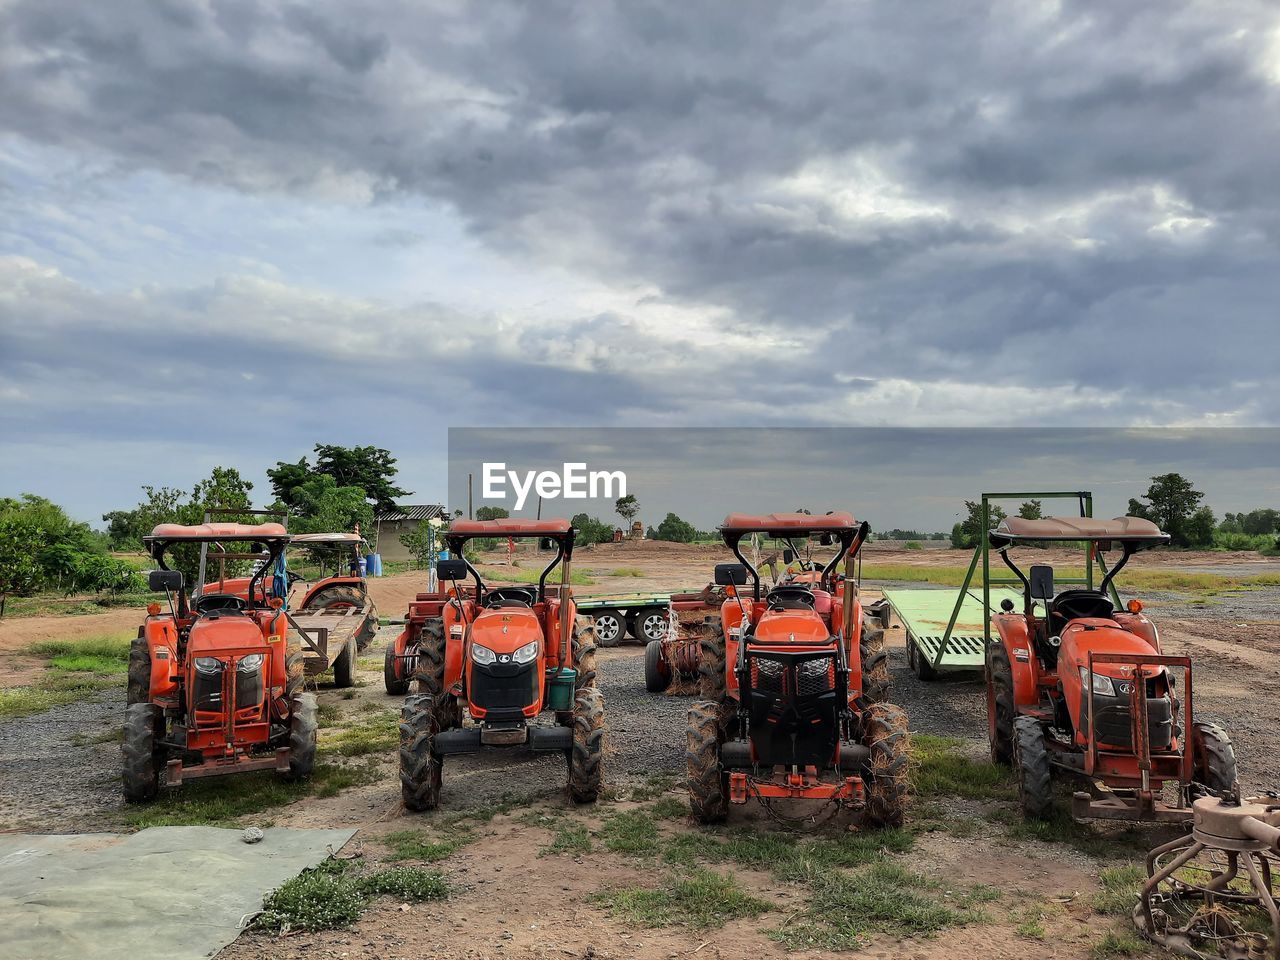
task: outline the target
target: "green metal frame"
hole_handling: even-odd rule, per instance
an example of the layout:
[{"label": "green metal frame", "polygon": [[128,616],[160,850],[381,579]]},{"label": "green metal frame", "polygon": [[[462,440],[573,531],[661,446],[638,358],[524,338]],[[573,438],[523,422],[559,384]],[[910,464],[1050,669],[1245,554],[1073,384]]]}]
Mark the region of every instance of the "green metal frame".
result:
[{"label": "green metal frame", "polygon": [[[1050,491],[1046,492],[995,492],[981,494],[982,518],[982,531],[941,643],[933,660],[933,669],[939,669],[950,643],[955,626],[980,560],[982,567],[984,626],[983,634],[985,645],[992,644],[991,626],[991,586],[1015,586],[1022,590],[1022,583],[1015,577],[992,577],[990,560],[991,502],[1001,500],[1073,500],[1077,502],[1080,517],[1093,517],[1093,499],[1091,491]],[[1055,579],[1057,583],[1079,585],[1093,589],[1095,561],[1102,575],[1106,575],[1106,566],[1101,556],[1096,556],[1091,543],[1085,542],[1085,577],[1079,578]],[[1121,606],[1114,582],[1109,585],[1116,606]]]}]

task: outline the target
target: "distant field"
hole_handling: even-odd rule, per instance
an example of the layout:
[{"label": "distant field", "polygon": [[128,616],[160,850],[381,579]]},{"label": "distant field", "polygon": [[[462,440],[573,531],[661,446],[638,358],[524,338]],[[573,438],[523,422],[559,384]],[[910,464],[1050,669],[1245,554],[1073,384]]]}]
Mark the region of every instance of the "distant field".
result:
[{"label": "distant field", "polygon": [[[1118,584],[1133,589],[1190,592],[1212,592],[1234,589],[1258,589],[1280,585],[1280,573],[1239,576],[1182,571],[1175,569],[1126,569],[1119,575]],[[867,580],[935,583],[941,585],[959,587],[963,582],[968,566],[918,566],[903,564],[863,564],[862,577]],[[1083,567],[1069,568],[1056,567],[1055,574],[1060,579],[1083,578]],[[996,558],[992,566],[1002,576],[1011,575]],[[981,570],[975,572],[975,582],[981,583]]]}]

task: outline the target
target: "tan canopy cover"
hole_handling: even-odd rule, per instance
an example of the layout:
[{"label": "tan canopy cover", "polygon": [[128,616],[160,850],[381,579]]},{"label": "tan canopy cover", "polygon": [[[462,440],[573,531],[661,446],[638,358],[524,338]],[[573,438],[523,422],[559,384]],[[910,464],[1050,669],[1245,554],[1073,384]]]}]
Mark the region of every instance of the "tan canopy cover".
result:
[{"label": "tan canopy cover", "polygon": [[1169,538],[1152,521],[1130,516],[1109,519],[1078,517],[1052,517],[1039,519],[1007,518],[990,534],[991,545],[1000,546],[1019,540],[1051,541],[1110,540],[1137,542],[1150,545],[1168,542]]}]

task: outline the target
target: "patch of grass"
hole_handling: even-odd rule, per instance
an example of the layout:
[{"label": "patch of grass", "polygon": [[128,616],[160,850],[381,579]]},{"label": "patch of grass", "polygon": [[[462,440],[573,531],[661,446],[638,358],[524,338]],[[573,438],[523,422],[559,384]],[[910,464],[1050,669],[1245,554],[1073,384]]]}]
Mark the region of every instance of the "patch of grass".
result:
[{"label": "patch of grass", "polygon": [[26,654],[47,660],[53,669],[70,672],[89,672],[105,674],[124,673],[127,669],[131,638],[127,636],[101,636],[67,640],[48,640],[35,643],[26,648]]},{"label": "patch of grass", "polygon": [[1040,904],[1033,904],[1013,914],[1012,918],[1016,921],[1015,932],[1018,936],[1028,940],[1044,941],[1048,935],[1044,924],[1045,916]]},{"label": "patch of grass", "polygon": [[437,873],[413,867],[398,867],[362,875],[348,869],[344,861],[329,860],[287,881],[264,898],[263,910],[254,921],[254,927],[274,932],[311,931],[348,927],[358,919],[371,900],[379,896],[390,895],[403,902],[418,902],[443,899],[448,893],[444,879]]},{"label": "patch of grass", "polygon": [[69,742],[76,746],[86,746],[110,743],[119,743],[124,735],[121,727],[109,728],[92,735],[82,734],[76,734],[69,738]]},{"label": "patch of grass", "polygon": [[70,702],[78,698],[74,691],[54,691],[37,687],[26,686],[4,689],[0,689],[0,717],[5,719],[41,713]]},{"label": "patch of grass", "polygon": [[318,719],[320,728],[331,726],[339,722],[342,717],[342,713],[336,704],[329,703],[319,704],[318,711]]},{"label": "patch of grass", "polygon": [[592,852],[592,843],[588,830],[584,824],[561,824],[556,827],[552,843],[541,851],[541,855],[566,853],[577,855],[586,854]]},{"label": "patch of grass", "polygon": [[676,778],[666,774],[653,774],[648,776],[643,784],[631,788],[628,792],[631,799],[638,802],[654,799],[671,790],[677,783]]},{"label": "patch of grass", "polygon": [[127,825],[139,829],[155,826],[192,825],[238,826],[241,819],[313,794],[322,797],[334,796],[343,789],[371,782],[377,776],[371,767],[361,768],[318,763],[311,779],[300,783],[287,783],[269,771],[256,772],[191,781],[174,790],[163,790],[155,801],[146,805],[128,808],[123,819]]},{"label": "patch of grass", "polygon": [[1146,878],[1144,867],[1137,864],[1126,864],[1120,866],[1105,868],[1100,871],[1099,880],[1102,888],[1100,892],[1093,897],[1092,905],[1096,911],[1109,915],[1129,915],[1137,901],[1138,894]]},{"label": "patch of grass", "polygon": [[731,920],[762,914],[771,908],[769,904],[744,892],[734,878],[696,867],[692,871],[667,874],[658,888],[632,886],[595,894],[591,899],[606,908],[613,917],[631,926],[650,927],[682,926],[700,930],[720,927]]},{"label": "patch of grass", "polygon": [[[542,568],[528,569],[507,566],[493,567],[480,565],[477,568],[486,584],[494,585],[506,583],[519,583],[523,584],[538,583]],[[595,581],[579,570],[572,568],[570,582],[574,585],[593,585]],[[558,584],[560,580],[560,572],[554,571],[548,582]]]},{"label": "patch of grass", "polygon": [[458,832],[451,840],[435,840],[421,831],[405,830],[388,834],[382,841],[391,849],[388,859],[393,861],[406,860],[417,860],[427,862],[436,862],[446,859],[459,849],[477,838],[468,832]]},{"label": "patch of grass", "polygon": [[913,788],[916,796],[956,796],[980,800],[1012,800],[1016,795],[1016,790],[1010,771],[987,760],[974,760],[963,753],[969,748],[966,742],[958,738],[913,733],[911,738],[913,769]]},{"label": "patch of grass", "polygon": [[669,796],[662,796],[657,801],[646,808],[655,819],[682,820],[691,815],[688,801]]},{"label": "patch of grass", "polygon": [[1099,960],[1118,957],[1134,957],[1141,956],[1147,953],[1147,948],[1133,934],[1109,932],[1091,949],[1091,956]]},{"label": "patch of grass", "polygon": [[[1232,589],[1261,589],[1280,585],[1280,574],[1268,573],[1246,576],[1239,576],[1197,572],[1172,568],[1159,569],[1127,569],[1117,582],[1122,594],[1142,590],[1192,593],[1213,592]],[[947,566],[929,567],[906,564],[887,564],[869,563],[863,565],[863,578],[872,581],[922,582],[957,587],[961,585],[967,572],[967,566]],[[1055,568],[1055,575],[1062,579],[1084,577],[1084,568]]]},{"label": "patch of grass", "polygon": [[644,571],[638,568],[630,567],[620,567],[610,571],[607,575],[611,577],[622,577],[639,578],[644,576]]},{"label": "patch of grass", "polygon": [[32,597],[11,597],[6,601],[5,616],[11,618],[42,616],[71,616],[97,614],[111,608],[143,608],[153,601],[163,601],[163,595],[147,593],[133,594],[120,593],[116,595],[106,594],[98,596],[69,598],[59,595],[43,594]]},{"label": "patch of grass", "polygon": [[826,872],[813,877],[809,907],[797,920],[773,932],[772,936],[791,950],[811,948],[845,950],[863,946],[873,935],[911,936],[928,935],[950,927],[987,921],[988,917],[976,904],[990,900],[988,892],[965,891],[950,897],[937,881],[888,862],[879,862],[854,873]]},{"label": "patch of grass", "polygon": [[1133,828],[1116,831],[1110,830],[1102,831],[1090,823],[1076,823],[1066,809],[1066,803],[1059,800],[1052,818],[1045,820],[1025,820],[1015,814],[1010,823],[1010,815],[1002,812],[988,817],[994,822],[1005,825],[1007,836],[1014,840],[1037,840],[1042,842],[1066,844],[1088,855],[1102,859],[1128,854],[1138,855],[1145,854],[1150,845],[1149,838]]},{"label": "patch of grass", "polygon": [[614,814],[606,820],[601,830],[601,836],[607,849],[613,852],[634,856],[645,856],[658,854],[659,848],[659,838],[656,823],[648,811],[632,810]]},{"label": "patch of grass", "polygon": [[479,823],[487,823],[497,816],[507,814],[519,809],[532,807],[540,797],[534,793],[506,793],[493,802],[482,806],[473,807],[445,815],[440,822],[448,827],[472,821]]},{"label": "patch of grass", "polygon": [[390,754],[399,747],[399,714],[392,710],[384,710],[379,713],[361,717],[343,725],[325,731],[320,737],[319,752],[321,756],[338,755],[349,757],[362,756],[375,753]]}]

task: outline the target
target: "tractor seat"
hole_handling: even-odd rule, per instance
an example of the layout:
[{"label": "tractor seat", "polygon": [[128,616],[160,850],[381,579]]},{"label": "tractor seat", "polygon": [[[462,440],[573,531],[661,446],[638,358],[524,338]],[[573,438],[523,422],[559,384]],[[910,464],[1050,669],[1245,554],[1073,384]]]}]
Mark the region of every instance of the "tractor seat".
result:
[{"label": "tractor seat", "polygon": [[769,609],[778,610],[814,610],[816,606],[816,599],[812,591],[808,587],[792,586],[780,586],[771,590],[766,597],[766,602]]},{"label": "tractor seat", "polygon": [[1072,620],[1087,618],[1099,618],[1106,619],[1112,617],[1115,608],[1110,598],[1098,590],[1076,589],[1062,592],[1055,597],[1049,609],[1050,630],[1057,635]]},{"label": "tractor seat", "polygon": [[483,604],[484,608],[515,607],[527,608],[532,606],[536,600],[536,594],[534,590],[527,588],[500,588],[489,592],[485,596]]},{"label": "tractor seat", "polygon": [[194,610],[197,614],[217,613],[221,614],[232,613],[244,613],[247,607],[247,602],[244,598],[234,594],[216,593],[202,595],[195,601]]}]

